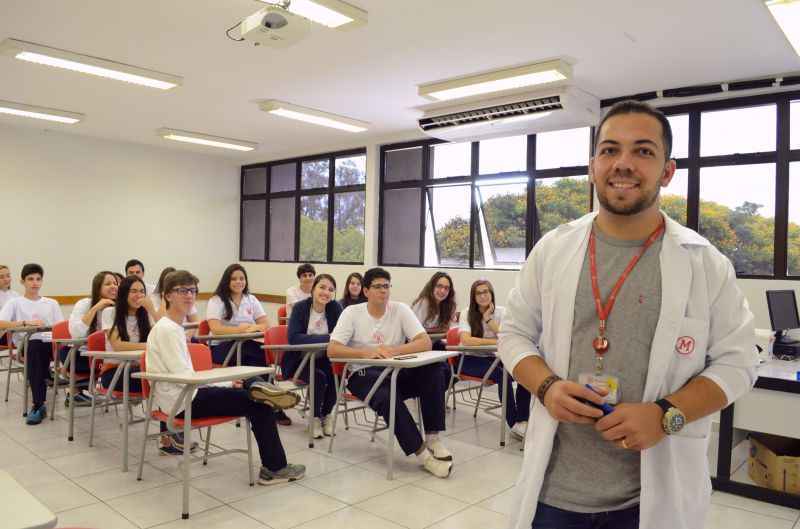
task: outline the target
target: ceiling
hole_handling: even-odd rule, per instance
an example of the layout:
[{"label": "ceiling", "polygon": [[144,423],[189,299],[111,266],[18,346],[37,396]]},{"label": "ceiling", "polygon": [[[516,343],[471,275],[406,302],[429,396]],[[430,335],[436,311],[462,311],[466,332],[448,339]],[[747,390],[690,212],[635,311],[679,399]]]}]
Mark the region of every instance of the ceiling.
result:
[{"label": "ceiling", "polygon": [[[462,0],[348,0],[369,12],[368,25],[346,32],[317,27],[310,37],[283,51],[227,40],[224,30],[264,5],[252,0],[140,0],[133,2],[101,0],[1,0],[0,5],[0,40],[10,37],[183,76],[184,86],[164,92],[0,57],[0,99],[85,113],[88,119],[76,126],[46,125],[73,133],[213,154],[249,163],[362,145],[381,138],[414,134],[419,107],[427,102],[416,94],[416,84],[560,56],[574,65],[574,85],[601,98],[684,85],[752,77],[800,70],[800,60],[759,0],[673,0],[667,3],[608,0],[602,2],[521,0],[498,2]],[[352,134],[278,118],[259,111],[254,101],[275,98],[370,122],[368,133]],[[154,135],[161,126],[258,142],[261,146],[252,153],[236,153],[167,142]],[[3,117],[0,124],[33,121]]]}]

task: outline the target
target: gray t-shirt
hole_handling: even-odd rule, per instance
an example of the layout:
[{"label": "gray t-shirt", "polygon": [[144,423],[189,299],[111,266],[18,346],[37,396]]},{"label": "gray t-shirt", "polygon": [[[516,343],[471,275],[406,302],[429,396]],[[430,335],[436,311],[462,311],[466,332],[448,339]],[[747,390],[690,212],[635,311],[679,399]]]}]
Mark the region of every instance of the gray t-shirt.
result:
[{"label": "gray t-shirt", "polygon": [[[555,436],[553,450],[539,499],[542,503],[565,510],[587,513],[619,510],[639,503],[640,487],[640,452],[621,449],[602,438],[592,425],[560,423]],[[604,372],[620,378],[619,402],[642,402],[653,336],[658,322],[661,304],[661,278],[659,257],[662,239],[660,238],[648,248],[623,285],[607,322],[608,351],[605,355]],[[592,291],[589,258],[587,250],[576,294],[568,379],[577,382],[580,373],[594,373],[594,351],[591,344],[598,331],[599,324]],[[631,259],[640,249],[645,241],[626,241],[609,238],[593,227],[596,235],[596,254],[598,266],[598,280],[602,303],[606,303],[609,293]]]}]

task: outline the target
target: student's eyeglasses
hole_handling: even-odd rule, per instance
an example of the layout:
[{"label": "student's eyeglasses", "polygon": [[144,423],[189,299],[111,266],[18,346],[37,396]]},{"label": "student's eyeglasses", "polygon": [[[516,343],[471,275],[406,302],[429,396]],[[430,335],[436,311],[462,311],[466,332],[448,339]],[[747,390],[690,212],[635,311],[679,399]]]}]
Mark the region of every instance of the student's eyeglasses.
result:
[{"label": "student's eyeglasses", "polygon": [[129,292],[131,294],[142,294],[142,295],[146,294],[146,291],[143,289],[130,289]]},{"label": "student's eyeglasses", "polygon": [[198,289],[196,288],[191,288],[177,287],[173,289],[173,292],[183,296],[188,295],[196,296],[198,293]]},{"label": "student's eyeglasses", "polygon": [[477,291],[475,292],[476,296],[481,296],[491,294],[491,291],[487,289],[488,290],[483,290]]},{"label": "student's eyeglasses", "polygon": [[392,287],[390,283],[381,283],[379,284],[373,284],[369,287],[367,287],[371,289],[382,290],[388,290]]}]

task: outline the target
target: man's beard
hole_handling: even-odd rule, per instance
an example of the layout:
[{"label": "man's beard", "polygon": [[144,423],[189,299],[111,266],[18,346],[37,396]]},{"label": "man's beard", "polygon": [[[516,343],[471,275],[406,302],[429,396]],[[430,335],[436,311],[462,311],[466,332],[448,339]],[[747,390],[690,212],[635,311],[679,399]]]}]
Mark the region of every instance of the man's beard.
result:
[{"label": "man's beard", "polygon": [[619,207],[612,204],[608,199],[607,194],[613,192],[613,188],[607,184],[605,193],[598,192],[597,195],[601,205],[610,212],[617,215],[630,216],[635,215],[649,208],[655,203],[659,196],[660,187],[656,187],[655,191],[650,195],[645,194],[640,198],[628,206]]}]

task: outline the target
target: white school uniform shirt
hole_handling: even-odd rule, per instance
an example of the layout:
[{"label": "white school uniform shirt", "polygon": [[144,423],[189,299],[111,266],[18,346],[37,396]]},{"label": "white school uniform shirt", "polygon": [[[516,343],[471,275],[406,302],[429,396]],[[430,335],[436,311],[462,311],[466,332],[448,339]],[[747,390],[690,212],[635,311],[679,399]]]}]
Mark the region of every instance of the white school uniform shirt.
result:
[{"label": "white school uniform shirt", "polygon": [[[225,307],[224,303],[219,296],[214,296],[209,299],[206,308],[206,320],[217,319],[225,326],[230,327],[235,327],[243,323],[248,324],[255,324],[257,319],[266,314],[259,300],[251,294],[242,295],[241,301],[238,307],[232,302],[233,313],[231,319],[224,319],[225,311]],[[222,342],[220,341],[213,341],[212,346]]]},{"label": "white school uniform shirt", "polygon": [[[51,326],[64,319],[58,302],[53,299],[45,297],[40,297],[36,302],[22,296],[11,298],[0,310],[0,320],[5,321],[40,320],[46,325]],[[52,341],[52,332],[42,332],[31,335],[31,340],[40,340],[46,342]],[[14,334],[14,344],[19,345],[22,340],[22,334]]]},{"label": "white school uniform shirt", "polygon": [[[468,319],[468,309],[461,312],[459,323],[459,332],[466,332],[471,334],[471,328]],[[493,317],[494,321],[499,325],[501,325],[505,314],[505,308],[502,306],[495,306]],[[482,320],[483,334],[482,338],[493,339],[497,338],[497,334]]]},{"label": "white school uniform shirt", "polygon": [[[336,341],[350,347],[359,348],[377,347],[379,345],[395,346],[403,344],[425,331],[415,314],[405,303],[389,301],[384,314],[381,318],[377,319],[371,316],[367,310],[368,304],[364,303],[350,306],[344,309],[340,316],[337,324],[330,336],[330,341]],[[362,365],[354,365],[353,369],[362,369]]]},{"label": "white school uniform shirt", "polygon": [[0,309],[10,300],[16,297],[20,297],[19,293],[9,288],[9,289],[4,291],[0,289]]},{"label": "white school uniform shirt", "polygon": [[[441,326],[439,323],[437,315],[435,314],[430,318],[428,320],[428,303],[427,299],[423,299],[411,305],[411,309],[426,330],[431,329],[436,329]],[[456,326],[458,323],[455,317],[456,313],[456,308],[454,307],[447,326],[450,327]]]},{"label": "white school uniform shirt", "polygon": [[[115,307],[108,307],[101,312],[101,329],[106,332],[106,351],[110,352],[114,351],[110,338],[110,330],[114,327],[115,311]],[[128,315],[125,320],[126,324],[126,329],[129,338],[128,342],[138,343],[142,342],[139,328],[138,321],[135,315]],[[151,327],[153,323],[151,319]]]},{"label": "white school uniform shirt", "polygon": [[[69,330],[71,338],[82,338],[87,336],[90,326],[85,324],[82,319],[90,310],[92,306],[91,302],[91,298],[83,298],[74,305],[69,320]],[[102,321],[101,316],[103,311],[98,311],[95,316],[96,324],[95,330],[102,330]]]},{"label": "white school uniform shirt", "polygon": [[292,286],[287,289],[286,296],[287,313],[287,317],[291,317],[291,308],[293,308],[293,305],[312,296],[310,292],[306,293],[298,286]]},{"label": "white school uniform shirt", "polygon": [[[666,226],[660,256],[663,293],[660,317],[653,339],[643,402],[653,402],[679,390],[693,377],[701,375],[717,383],[731,403],[751,389],[756,379],[757,358],[752,314],[740,289],[731,263],[704,238],[665,216]],[[510,373],[523,358],[541,355],[555,374],[567,379],[576,292],[595,212],[550,231],[534,248],[517,277],[516,287],[511,290],[501,331],[498,353]],[[686,425],[681,432],[666,437],[655,446],[641,453],[640,527],[650,529],[702,529],[710,503],[711,490],[706,453],[711,422],[709,416]],[[516,484],[514,505],[509,528],[530,529],[549,460],[558,423],[537,399],[533,399],[522,468]]]},{"label": "white school uniform shirt", "polygon": [[[162,317],[151,330],[148,337],[145,356],[146,364],[146,371],[154,373],[191,374],[195,372],[188,349],[185,332],[182,326],[177,324],[168,317]],[[177,384],[160,382],[155,385],[153,393],[153,402],[155,407],[159,408],[168,414],[178,399],[184,386]],[[184,410],[183,399],[182,398],[176,414]],[[196,394],[197,390],[193,390],[192,400]]]},{"label": "white school uniform shirt", "polygon": [[307,328],[307,334],[312,335],[325,335],[329,334],[329,326],[327,320],[326,313],[324,309],[321,313],[317,313],[313,308],[310,309],[309,322]]}]

